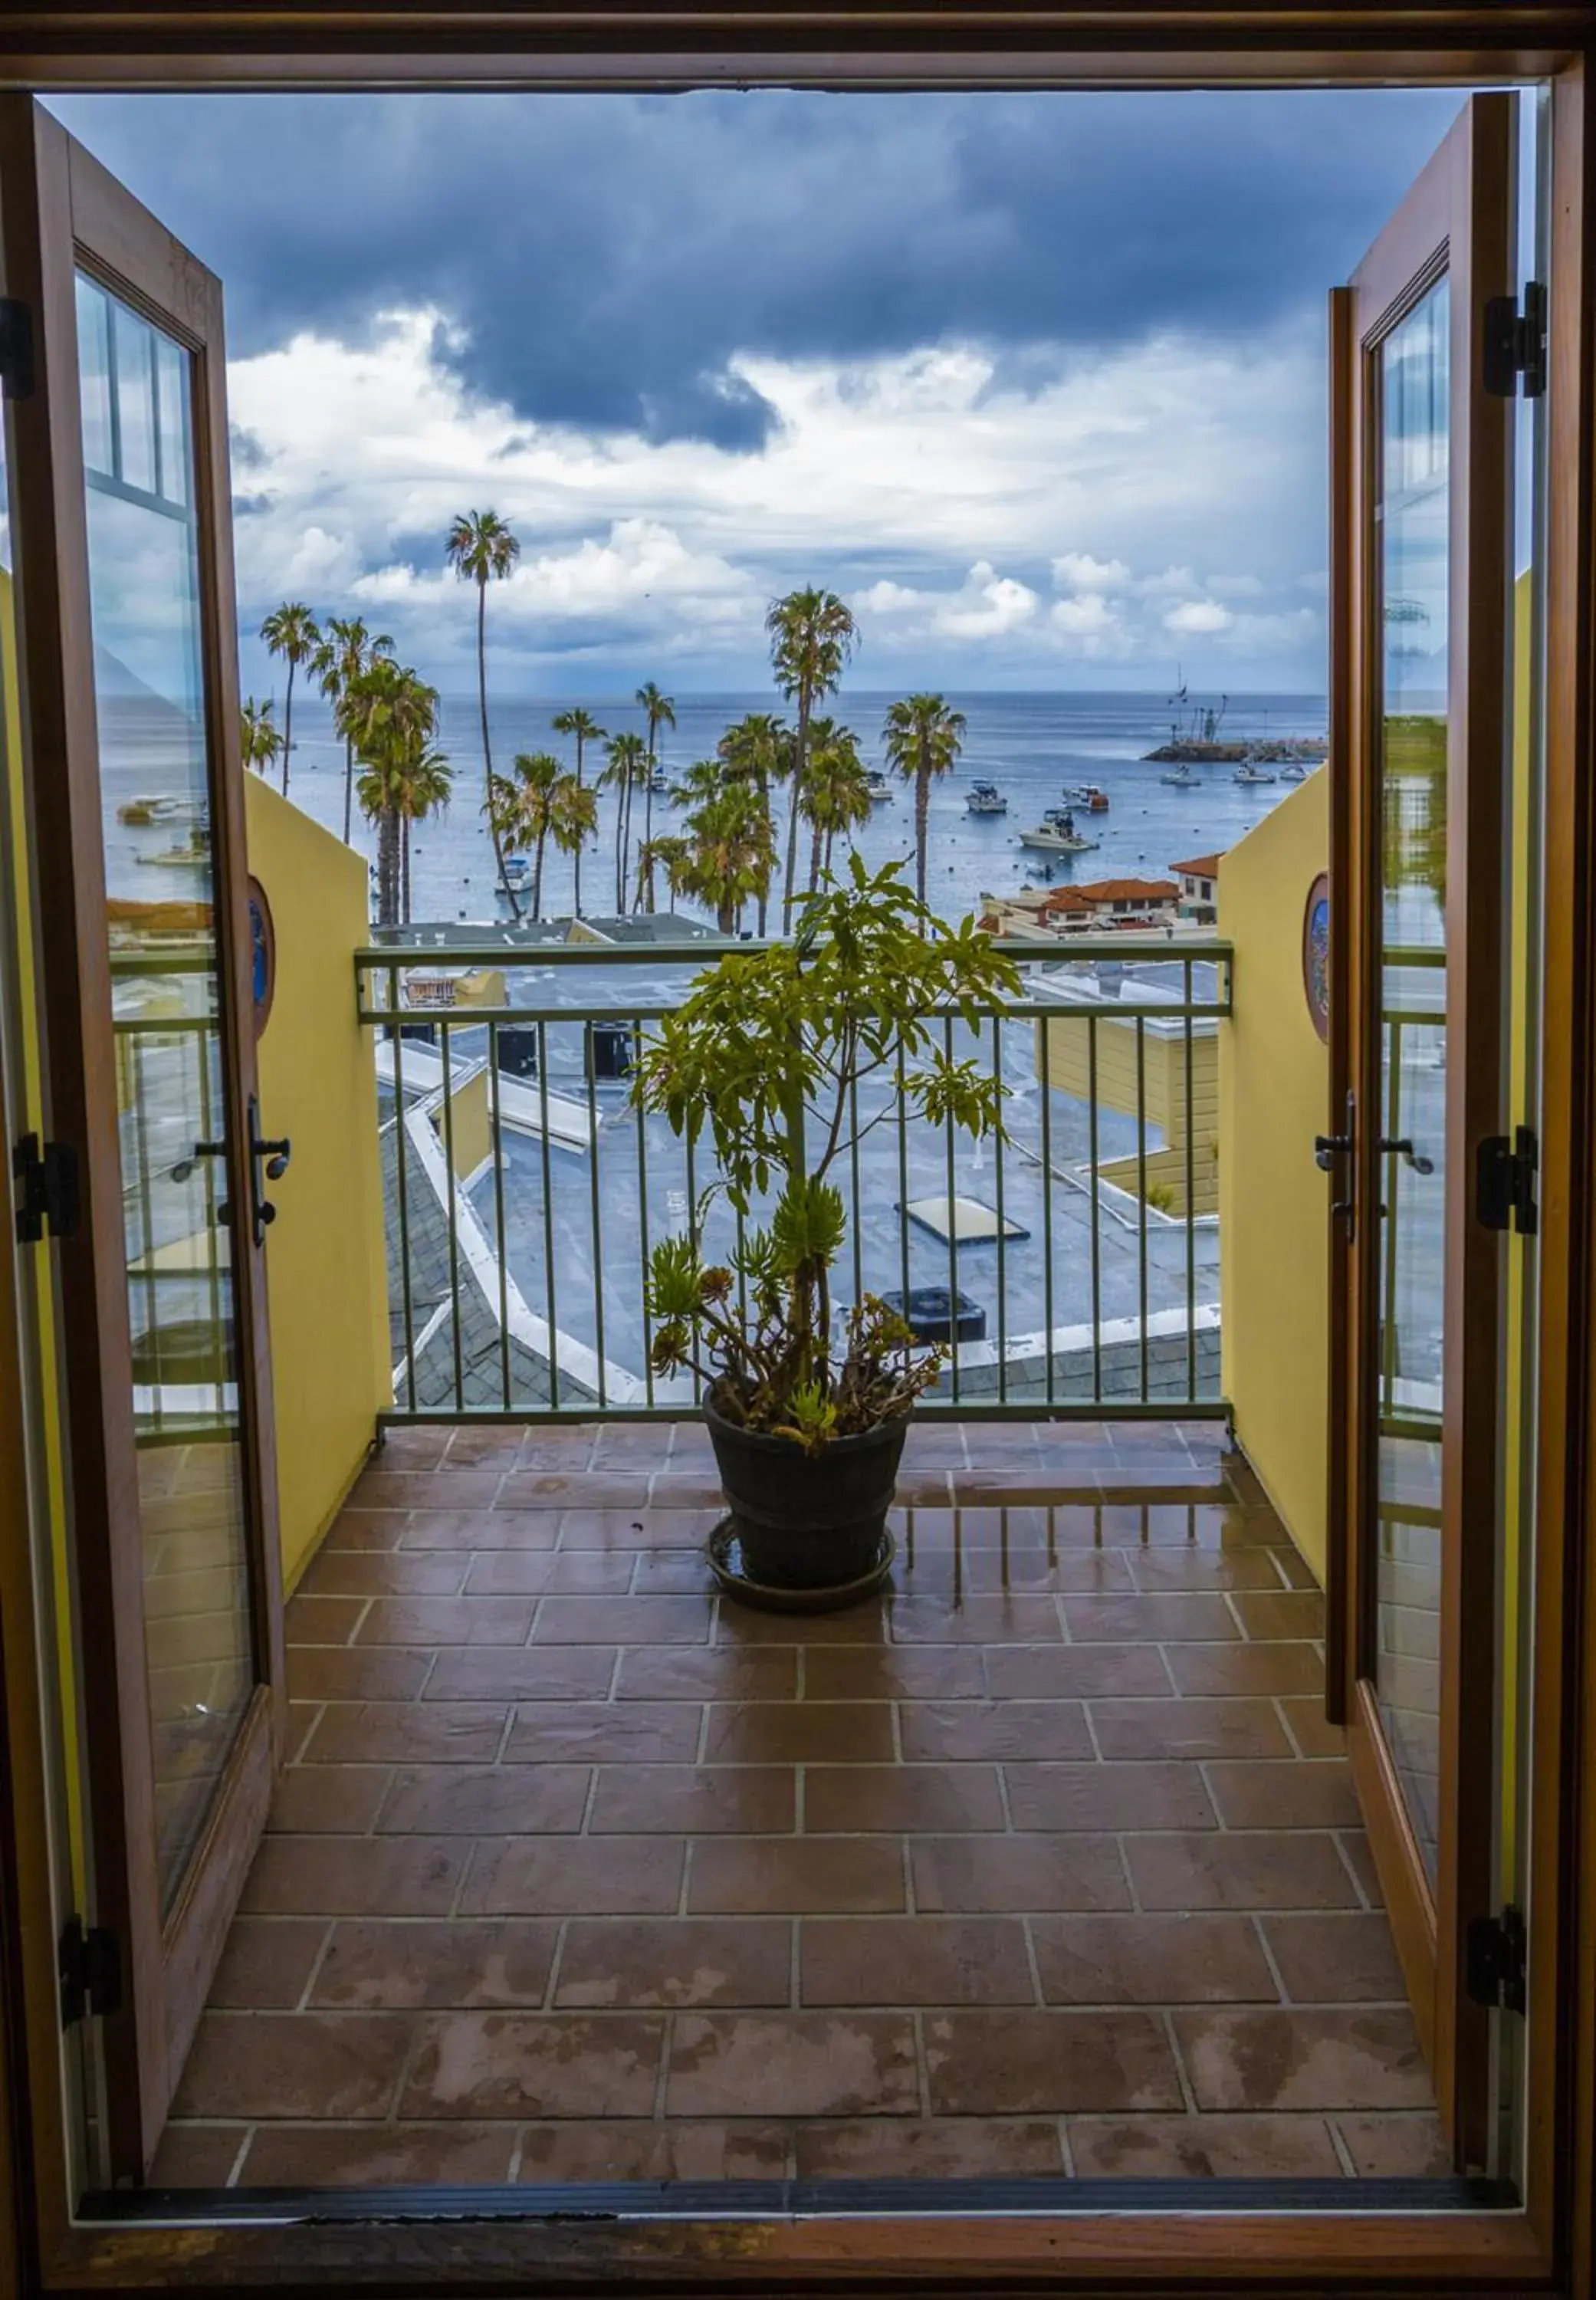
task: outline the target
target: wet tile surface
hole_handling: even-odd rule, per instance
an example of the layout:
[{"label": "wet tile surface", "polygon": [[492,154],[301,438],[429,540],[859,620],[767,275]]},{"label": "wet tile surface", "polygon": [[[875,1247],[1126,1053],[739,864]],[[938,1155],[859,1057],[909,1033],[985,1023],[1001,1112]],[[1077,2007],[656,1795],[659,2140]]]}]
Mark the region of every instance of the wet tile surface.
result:
[{"label": "wet tile surface", "polygon": [[701,1558],[713,1492],[698,1429],[408,1429],[356,1488],[287,1610],[293,1752],[163,2139],[157,2171],[175,2186],[840,2178],[1358,2176],[1444,2169],[1433,2104],[1336,1731],[1323,1722],[1321,1600],[1247,1469],[1209,1429],[940,1425],[910,1439],[891,1595],[845,1614],[802,1619],[745,1612],[713,1596]]}]

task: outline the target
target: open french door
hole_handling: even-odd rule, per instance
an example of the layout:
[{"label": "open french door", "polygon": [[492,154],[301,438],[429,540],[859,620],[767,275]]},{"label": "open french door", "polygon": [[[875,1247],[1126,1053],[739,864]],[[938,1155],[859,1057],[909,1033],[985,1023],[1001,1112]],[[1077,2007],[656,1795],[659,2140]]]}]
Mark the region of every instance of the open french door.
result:
[{"label": "open french door", "polygon": [[26,314],[33,369],[11,408],[15,563],[29,732],[30,846],[37,888],[49,1143],[32,1146],[37,1250],[55,1257],[77,1633],[75,1702],[87,1788],[85,1954],[63,1952],[63,2014],[100,2017],[104,2171],[116,2181],[145,2177],[261,1829],[280,1746],[283,1679],[237,693],[220,285],[41,109],[21,96],[0,96],[0,212],[6,294]]},{"label": "open french door", "polygon": [[1438,2104],[1459,2170],[1487,2167],[1492,2013],[1469,1992],[1469,1929],[1492,1921],[1497,1747],[1502,1206],[1514,1189],[1503,1088],[1503,864],[1510,761],[1508,719],[1510,557],[1509,415],[1490,362],[1512,286],[1513,98],[1474,97],[1332,307],[1334,1007],[1332,1053],[1334,1136],[1321,1149],[1335,1177],[1332,1260],[1337,1360],[1333,1396],[1333,1517],[1341,1570],[1330,1679]]}]

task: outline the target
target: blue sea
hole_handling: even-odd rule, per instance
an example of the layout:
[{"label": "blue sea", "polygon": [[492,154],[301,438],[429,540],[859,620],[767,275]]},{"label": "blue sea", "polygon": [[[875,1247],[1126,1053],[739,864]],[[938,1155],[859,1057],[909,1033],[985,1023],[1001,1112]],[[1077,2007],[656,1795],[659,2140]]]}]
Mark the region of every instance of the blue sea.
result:
[{"label": "blue sea", "polygon": [[[1230,767],[1198,768],[1196,788],[1170,789],[1143,754],[1168,738],[1175,712],[1163,693],[951,694],[968,723],[958,770],[932,788],[927,896],[950,921],[977,909],[981,895],[1047,881],[1050,858],[1027,854],[1018,841],[1070,783],[1098,782],[1111,800],[1108,813],[1081,818],[1080,829],[1101,842],[1097,852],[1050,861],[1053,884],[1124,875],[1167,876],[1173,862],[1231,846],[1291,791],[1293,785],[1236,786]],[[415,919],[450,923],[500,917],[490,842],[481,815],[482,754],[475,695],[445,697],[439,742],[456,770],[456,795],[445,815],[416,826],[411,850]],[[549,724],[561,710],[584,704],[610,733],[646,729],[636,704],[601,696],[493,700],[490,689],[490,729],[495,768],[504,770],[518,751],[570,752]],[[342,832],[344,754],[320,696],[295,694],[290,796],[320,823]],[[663,763],[668,774],[711,754],[724,729],[748,712],[780,708],[771,691],[677,698],[676,729],[664,730]],[[1325,735],[1327,703],[1323,696],[1257,694],[1230,696],[1220,732],[1224,738]],[[856,842],[869,863],[914,854],[912,787],[894,783],[895,797],[877,806]],[[614,799],[604,794],[599,843],[583,860],[583,909],[594,915],[614,907]],[[858,735],[868,762],[882,765],[881,726],[891,695],[846,689],[827,707]],[[545,859],[543,912],[566,914],[573,905],[571,864],[551,848]],[[1010,801],[1006,817],[969,815],[965,798],[974,779],[994,781]],[[374,858],[375,834],[356,813],[354,843]],[[653,799],[654,832],[669,828],[670,803]],[[640,793],[633,800],[633,843],[642,831],[645,803]],[[588,746],[590,779],[603,763]]]}]

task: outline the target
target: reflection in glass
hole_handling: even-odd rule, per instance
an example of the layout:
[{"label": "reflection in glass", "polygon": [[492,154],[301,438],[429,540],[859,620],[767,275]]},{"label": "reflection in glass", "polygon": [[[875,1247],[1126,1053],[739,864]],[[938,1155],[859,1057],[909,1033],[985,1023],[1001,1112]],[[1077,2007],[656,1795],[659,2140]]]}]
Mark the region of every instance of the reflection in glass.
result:
[{"label": "reflection in glass", "polygon": [[1378,1536],[1375,1679],[1382,1719],[1419,1849],[1433,1880],[1436,1872],[1445,1162],[1445,1067],[1450,297],[1443,276],[1385,340],[1381,352],[1382,444],[1377,540],[1384,636],[1378,769],[1382,829],[1381,950],[1382,1057],[1380,1131],[1387,1142],[1411,1144],[1412,1155],[1392,1150],[1380,1156]]},{"label": "reflection in glass", "polygon": [[225,1107],[218,1018],[218,971],[194,496],[190,354],[81,275],[78,283],[80,345],[111,350],[107,367],[84,366],[83,397],[89,570],[139,1488],[146,1645],[162,1905],[170,1908],[204,1828],[254,1684],[229,1230],[223,1215]]}]

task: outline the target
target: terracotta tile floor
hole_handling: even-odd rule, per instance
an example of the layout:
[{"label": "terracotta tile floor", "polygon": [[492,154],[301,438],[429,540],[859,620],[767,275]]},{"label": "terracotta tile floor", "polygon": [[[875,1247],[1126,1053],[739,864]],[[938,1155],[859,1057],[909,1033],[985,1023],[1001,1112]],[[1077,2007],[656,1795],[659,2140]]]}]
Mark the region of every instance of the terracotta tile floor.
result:
[{"label": "terracotta tile floor", "polygon": [[288,1609],[292,1757],[181,2087],[155,2177],[208,2185],[985,2173],[1344,2175],[1442,2171],[1430,2094],[1336,1737],[1321,1721],[1320,1599],[1244,1463],[1209,1429],[941,1426],[915,1432],[906,1461],[891,1599],[815,1621],[751,1613],[714,1597],[701,1553],[718,1492],[698,1429],[398,1433],[356,1490]]}]

